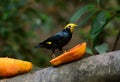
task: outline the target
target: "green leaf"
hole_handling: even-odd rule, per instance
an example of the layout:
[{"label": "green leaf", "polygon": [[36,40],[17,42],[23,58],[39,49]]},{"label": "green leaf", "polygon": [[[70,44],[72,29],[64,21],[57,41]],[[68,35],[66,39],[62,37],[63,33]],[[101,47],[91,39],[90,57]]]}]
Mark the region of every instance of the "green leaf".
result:
[{"label": "green leaf", "polygon": [[93,47],[97,46],[95,45],[98,44],[98,40],[101,32],[103,31],[105,26],[114,18],[114,14],[113,16],[109,11],[99,11],[99,12],[94,20],[92,24],[92,29],[91,27],[90,34],[89,35],[92,43],[92,47]]},{"label": "green leaf", "polygon": [[97,2],[98,7],[100,4],[100,0],[96,0]]},{"label": "green leaf", "polygon": [[87,53],[92,55],[94,53],[92,51],[88,46],[86,50]]},{"label": "green leaf", "polygon": [[117,10],[116,12],[116,16],[119,17],[120,17],[120,10]]},{"label": "green leaf", "polygon": [[100,11],[102,12],[99,12],[92,24],[92,27],[90,31],[90,37],[93,39],[95,39],[100,33],[104,28],[106,23],[107,23],[107,19],[106,14],[104,11]]},{"label": "green leaf", "polygon": [[105,43],[102,44],[97,46],[95,46],[95,50],[100,54],[102,54],[108,51],[108,45]]},{"label": "green leaf", "polygon": [[117,9],[116,14],[119,14],[120,16],[120,10],[118,10]]},{"label": "green leaf", "polygon": [[3,16],[2,17],[3,21],[4,20],[8,19],[9,15],[9,13],[8,12],[4,12]]},{"label": "green leaf", "polygon": [[90,35],[94,40],[101,32],[101,30],[102,32],[105,26],[112,18],[113,17],[109,12],[105,11],[100,11],[97,15],[92,24],[92,27],[90,31]]},{"label": "green leaf", "polygon": [[77,11],[77,12],[73,14],[74,15],[70,18],[70,22],[74,23],[75,22],[83,15],[87,12],[93,10],[95,6],[90,4],[88,5],[87,5],[83,7],[78,10]]},{"label": "green leaf", "polygon": [[86,24],[93,15],[94,15],[96,11],[95,8],[92,12],[91,10],[84,19],[85,20],[83,20],[77,25],[80,27]]}]

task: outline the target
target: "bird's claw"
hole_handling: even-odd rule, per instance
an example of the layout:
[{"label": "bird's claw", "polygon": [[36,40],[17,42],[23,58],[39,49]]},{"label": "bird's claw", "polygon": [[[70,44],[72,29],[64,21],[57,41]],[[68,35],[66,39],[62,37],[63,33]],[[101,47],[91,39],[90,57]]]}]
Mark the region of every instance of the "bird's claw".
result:
[{"label": "bird's claw", "polygon": [[62,52],[64,53],[68,52],[67,51],[67,49]]},{"label": "bird's claw", "polygon": [[66,50],[62,53],[66,53],[68,51]]}]

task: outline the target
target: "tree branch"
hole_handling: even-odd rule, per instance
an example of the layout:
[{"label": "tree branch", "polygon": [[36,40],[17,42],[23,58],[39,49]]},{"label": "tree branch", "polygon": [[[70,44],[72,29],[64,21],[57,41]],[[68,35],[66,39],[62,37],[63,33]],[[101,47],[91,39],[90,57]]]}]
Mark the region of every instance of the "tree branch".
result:
[{"label": "tree branch", "polygon": [[111,52],[103,54],[93,56],[86,58],[84,58],[80,60],[66,64],[56,67],[50,67],[38,70],[35,71],[30,73],[19,75],[18,76],[6,79],[1,79],[0,82],[119,82],[120,80],[120,51],[113,51],[115,52]]}]

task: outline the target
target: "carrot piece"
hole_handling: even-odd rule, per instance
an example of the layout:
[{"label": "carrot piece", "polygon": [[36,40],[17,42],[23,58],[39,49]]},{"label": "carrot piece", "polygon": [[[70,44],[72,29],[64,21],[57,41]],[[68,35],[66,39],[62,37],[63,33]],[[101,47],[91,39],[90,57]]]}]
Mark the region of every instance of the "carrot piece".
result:
[{"label": "carrot piece", "polygon": [[64,63],[70,62],[76,60],[77,60],[83,57],[86,51],[86,43],[84,42],[85,43],[81,43],[72,48],[66,52],[55,58],[50,61],[50,62],[53,66],[57,66]]},{"label": "carrot piece", "polygon": [[0,59],[0,77],[9,77],[17,75],[17,74],[29,72],[32,68],[32,63],[30,62],[20,60],[11,58],[7,58],[6,56],[6,58],[2,57]]}]

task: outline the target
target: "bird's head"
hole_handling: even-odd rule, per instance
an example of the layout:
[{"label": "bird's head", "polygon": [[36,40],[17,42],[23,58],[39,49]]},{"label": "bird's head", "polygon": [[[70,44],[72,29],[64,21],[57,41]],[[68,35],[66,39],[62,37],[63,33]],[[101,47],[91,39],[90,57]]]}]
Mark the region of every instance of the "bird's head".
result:
[{"label": "bird's head", "polygon": [[79,26],[73,23],[70,23],[68,24],[63,28],[66,29],[70,29],[71,32],[73,32],[74,28],[77,26]]}]

